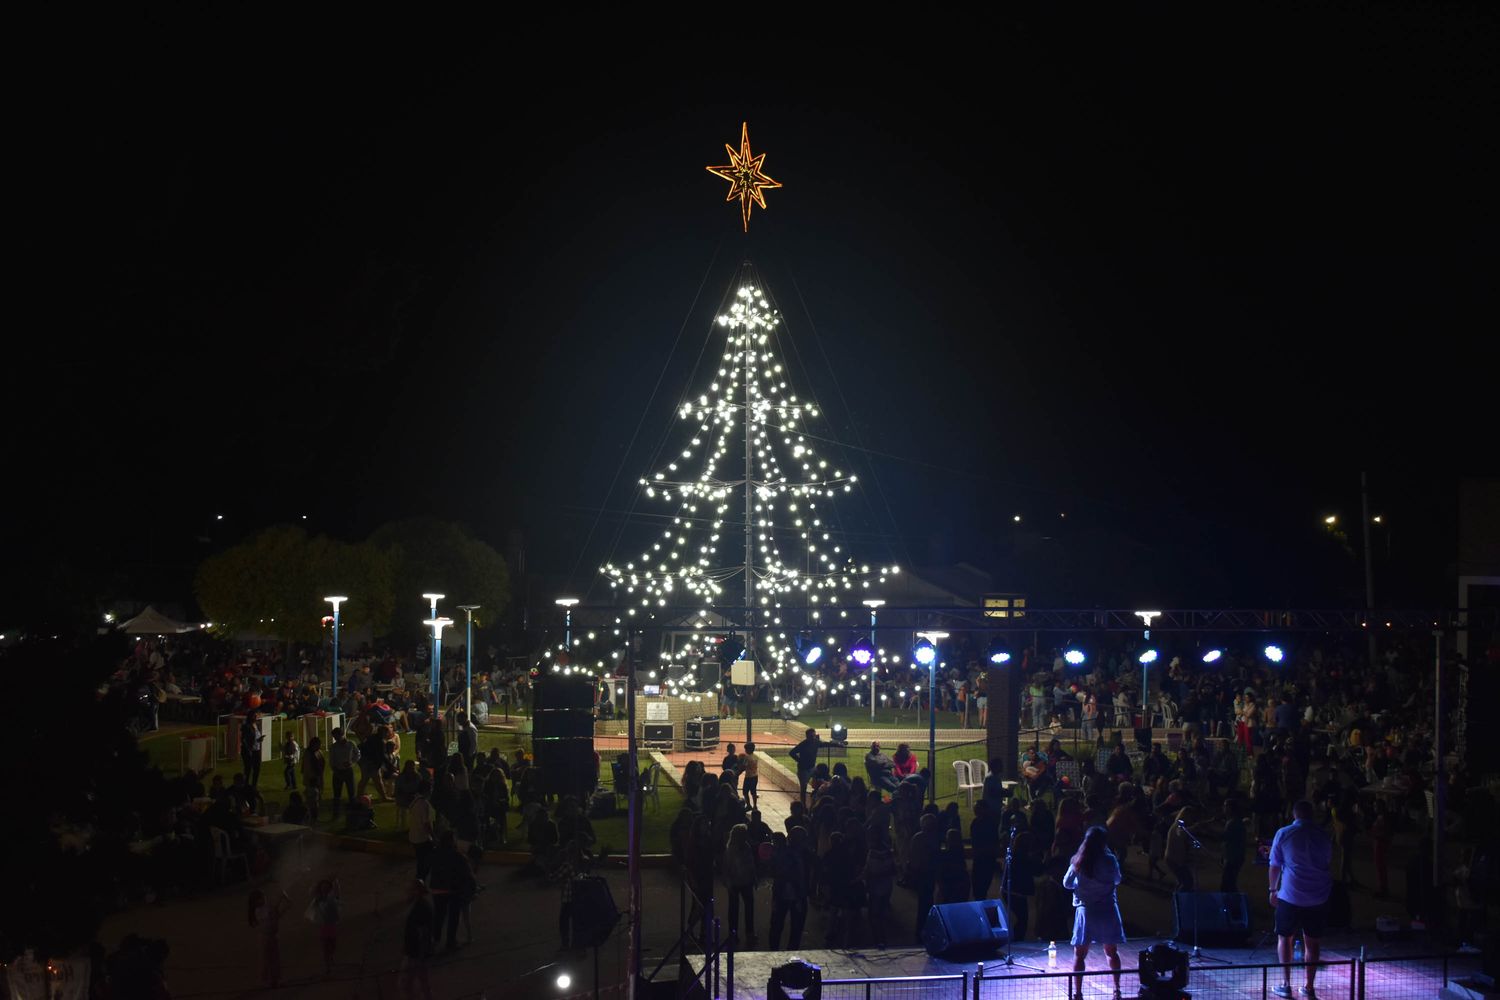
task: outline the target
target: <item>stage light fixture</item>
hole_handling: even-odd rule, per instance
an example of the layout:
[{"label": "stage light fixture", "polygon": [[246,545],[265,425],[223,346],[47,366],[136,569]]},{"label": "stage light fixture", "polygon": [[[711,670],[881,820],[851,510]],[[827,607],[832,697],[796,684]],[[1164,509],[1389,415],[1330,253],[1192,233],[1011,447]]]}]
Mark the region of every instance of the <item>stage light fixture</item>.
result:
[{"label": "stage light fixture", "polygon": [[836,723],[832,723],[830,729],[830,736],[832,744],[836,746],[842,746],[847,745],[848,739],[848,732],[847,727],[842,724]]},{"label": "stage light fixture", "polygon": [[1073,647],[1065,649],[1063,655],[1065,662],[1072,666],[1079,666],[1084,664],[1087,659],[1085,652],[1081,649]]},{"label": "stage light fixture", "polygon": [[988,657],[990,664],[1001,665],[1008,663],[1011,659],[1011,653],[1007,642],[1002,638],[997,637],[989,644]]},{"label": "stage light fixture", "polygon": [[929,639],[922,638],[913,646],[913,656],[917,663],[925,667],[930,666],[934,663],[937,657],[937,649]]},{"label": "stage light fixture", "polygon": [[1273,644],[1269,644],[1263,649],[1263,654],[1267,660],[1273,663],[1281,663],[1286,655],[1280,646]]},{"label": "stage light fixture", "polygon": [[1154,648],[1147,648],[1138,655],[1138,662],[1145,666],[1155,662],[1159,657],[1158,651]]},{"label": "stage light fixture", "polygon": [[1202,656],[1202,662],[1206,664],[1211,664],[1217,662],[1223,655],[1223,651],[1217,648],[1213,648],[1205,652]]},{"label": "stage light fixture", "polygon": [[718,656],[722,664],[727,666],[740,658],[746,647],[736,634],[729,634],[719,643]]},{"label": "stage light fixture", "polygon": [[875,654],[873,649],[868,640],[861,638],[850,647],[849,660],[861,668],[867,667],[873,662]]}]

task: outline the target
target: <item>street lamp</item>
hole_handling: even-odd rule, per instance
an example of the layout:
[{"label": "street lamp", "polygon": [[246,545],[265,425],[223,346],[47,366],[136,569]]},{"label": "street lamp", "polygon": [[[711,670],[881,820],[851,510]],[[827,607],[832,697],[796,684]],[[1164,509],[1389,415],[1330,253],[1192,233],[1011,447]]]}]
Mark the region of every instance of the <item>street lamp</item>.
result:
[{"label": "street lamp", "polygon": [[[867,599],[862,602],[870,611],[870,643],[872,647],[878,646],[876,636],[877,610],[886,603],[883,599]],[[876,719],[876,702],[875,675],[878,669],[873,662],[870,666],[870,717],[872,724]]]},{"label": "street lamp", "polygon": [[929,669],[929,703],[928,802],[935,802],[935,793],[937,776],[935,731],[936,727],[935,710],[935,672],[938,660],[937,642],[948,637],[949,633],[942,631],[926,631],[917,633],[921,639],[914,650],[914,655],[918,662]]},{"label": "street lamp", "polygon": [[482,607],[479,605],[459,605],[460,610],[465,610],[467,618],[466,633],[466,718],[472,719],[472,611]]},{"label": "street lamp", "polygon": [[579,603],[579,599],[574,597],[562,597],[556,599],[554,603],[565,609],[565,645],[569,651],[569,655],[571,660],[571,609]]},{"label": "street lamp", "polygon": [[[1139,661],[1142,667],[1142,725],[1147,726],[1150,722],[1149,693],[1149,683],[1148,674],[1149,664],[1156,659],[1155,650],[1147,650],[1152,654],[1149,660],[1143,654]],[[1143,638],[1149,642],[1151,624],[1154,618],[1161,616],[1162,611],[1138,611],[1134,613],[1143,620],[1144,626]]]},{"label": "street lamp", "polygon": [[338,682],[339,650],[339,633],[341,617],[340,606],[349,599],[343,596],[324,597],[325,602],[330,603],[333,607],[333,663],[330,695],[337,698]]},{"label": "street lamp", "polygon": [[432,628],[433,632],[433,649],[431,678],[434,716],[438,714],[440,709],[439,672],[442,629],[455,623],[452,619],[435,617],[424,621],[424,624]]}]

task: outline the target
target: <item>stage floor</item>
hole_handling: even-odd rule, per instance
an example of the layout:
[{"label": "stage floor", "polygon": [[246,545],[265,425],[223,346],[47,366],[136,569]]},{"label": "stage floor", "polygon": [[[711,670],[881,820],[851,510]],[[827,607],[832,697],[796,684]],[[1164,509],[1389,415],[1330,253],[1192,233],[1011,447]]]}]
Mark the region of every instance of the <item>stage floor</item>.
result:
[{"label": "stage floor", "polygon": [[[771,970],[798,957],[822,968],[824,1000],[882,1000],[889,997],[919,1000],[973,1000],[973,979],[982,959],[959,962],[935,958],[918,948],[742,952],[735,954],[733,998],[764,999]],[[1425,1000],[1437,997],[1445,982],[1444,961],[1412,945],[1388,946],[1369,938],[1343,936],[1326,941],[1321,960],[1333,964],[1320,970],[1316,978],[1317,995],[1328,1000],[1358,1000],[1357,960],[1362,945],[1366,951],[1364,998],[1368,1000]],[[1201,958],[1191,964],[1187,988],[1196,1000],[1237,1000],[1275,996],[1269,991],[1282,982],[1273,939],[1260,948],[1203,948],[1202,955],[1226,961],[1216,962]],[[1060,942],[1057,968],[1048,968],[1046,950],[1028,941],[1014,950],[1015,964],[1007,969],[1001,955],[982,958],[985,979],[979,997],[1048,1000],[1068,997],[1072,950]],[[1104,954],[1096,945],[1088,956],[1084,995],[1091,1000],[1111,1000],[1115,986]],[[1123,996],[1133,998],[1139,993],[1138,954],[1159,939],[1139,939],[1121,947]],[[1466,977],[1478,969],[1478,956],[1449,956],[1447,978]],[[967,973],[967,985],[963,980],[875,983],[867,991],[863,980],[962,975]],[[720,997],[730,997],[725,961],[720,960]],[[1294,996],[1305,979],[1302,969],[1293,969]],[[701,955],[693,965],[695,972],[704,968]],[[860,980],[837,986],[837,980]]]}]

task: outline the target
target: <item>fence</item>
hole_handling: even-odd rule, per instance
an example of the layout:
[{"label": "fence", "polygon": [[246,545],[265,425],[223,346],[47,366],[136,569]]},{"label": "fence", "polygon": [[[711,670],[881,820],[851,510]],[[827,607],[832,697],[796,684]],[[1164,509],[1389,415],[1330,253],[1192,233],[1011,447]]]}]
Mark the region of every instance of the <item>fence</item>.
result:
[{"label": "fence", "polygon": [[[1077,995],[1076,983],[1082,978],[1084,998],[1106,998],[1114,996],[1116,972],[1096,969],[1079,973],[1063,970],[1012,974],[1003,969],[988,971],[981,962],[974,973],[894,977],[822,979],[822,996],[827,1000],[1050,1000]],[[1317,995],[1328,1000],[1430,1000],[1452,981],[1478,969],[1477,957],[1462,955],[1434,955],[1366,958],[1362,953],[1359,957],[1317,963],[1315,981]],[[1256,964],[1191,966],[1185,987],[1195,1000],[1275,1000],[1277,987],[1289,983],[1293,996],[1300,996],[1308,965]],[[712,949],[705,949],[705,964],[694,980],[700,982],[707,996],[733,999],[736,985],[733,980],[733,952],[728,942],[711,942],[727,958],[728,974],[720,978],[710,969]],[[1121,994],[1128,996],[1144,995],[1139,969],[1122,969],[1119,973]]]}]

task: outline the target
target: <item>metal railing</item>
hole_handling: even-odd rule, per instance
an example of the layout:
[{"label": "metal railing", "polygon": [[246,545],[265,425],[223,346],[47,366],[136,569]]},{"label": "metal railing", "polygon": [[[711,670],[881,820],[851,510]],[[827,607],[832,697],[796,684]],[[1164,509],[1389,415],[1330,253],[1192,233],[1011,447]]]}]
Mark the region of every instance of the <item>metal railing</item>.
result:
[{"label": "metal railing", "polygon": [[961,974],[878,978],[826,979],[821,982],[823,1000],[965,1000],[969,997],[970,977],[966,971]]}]

